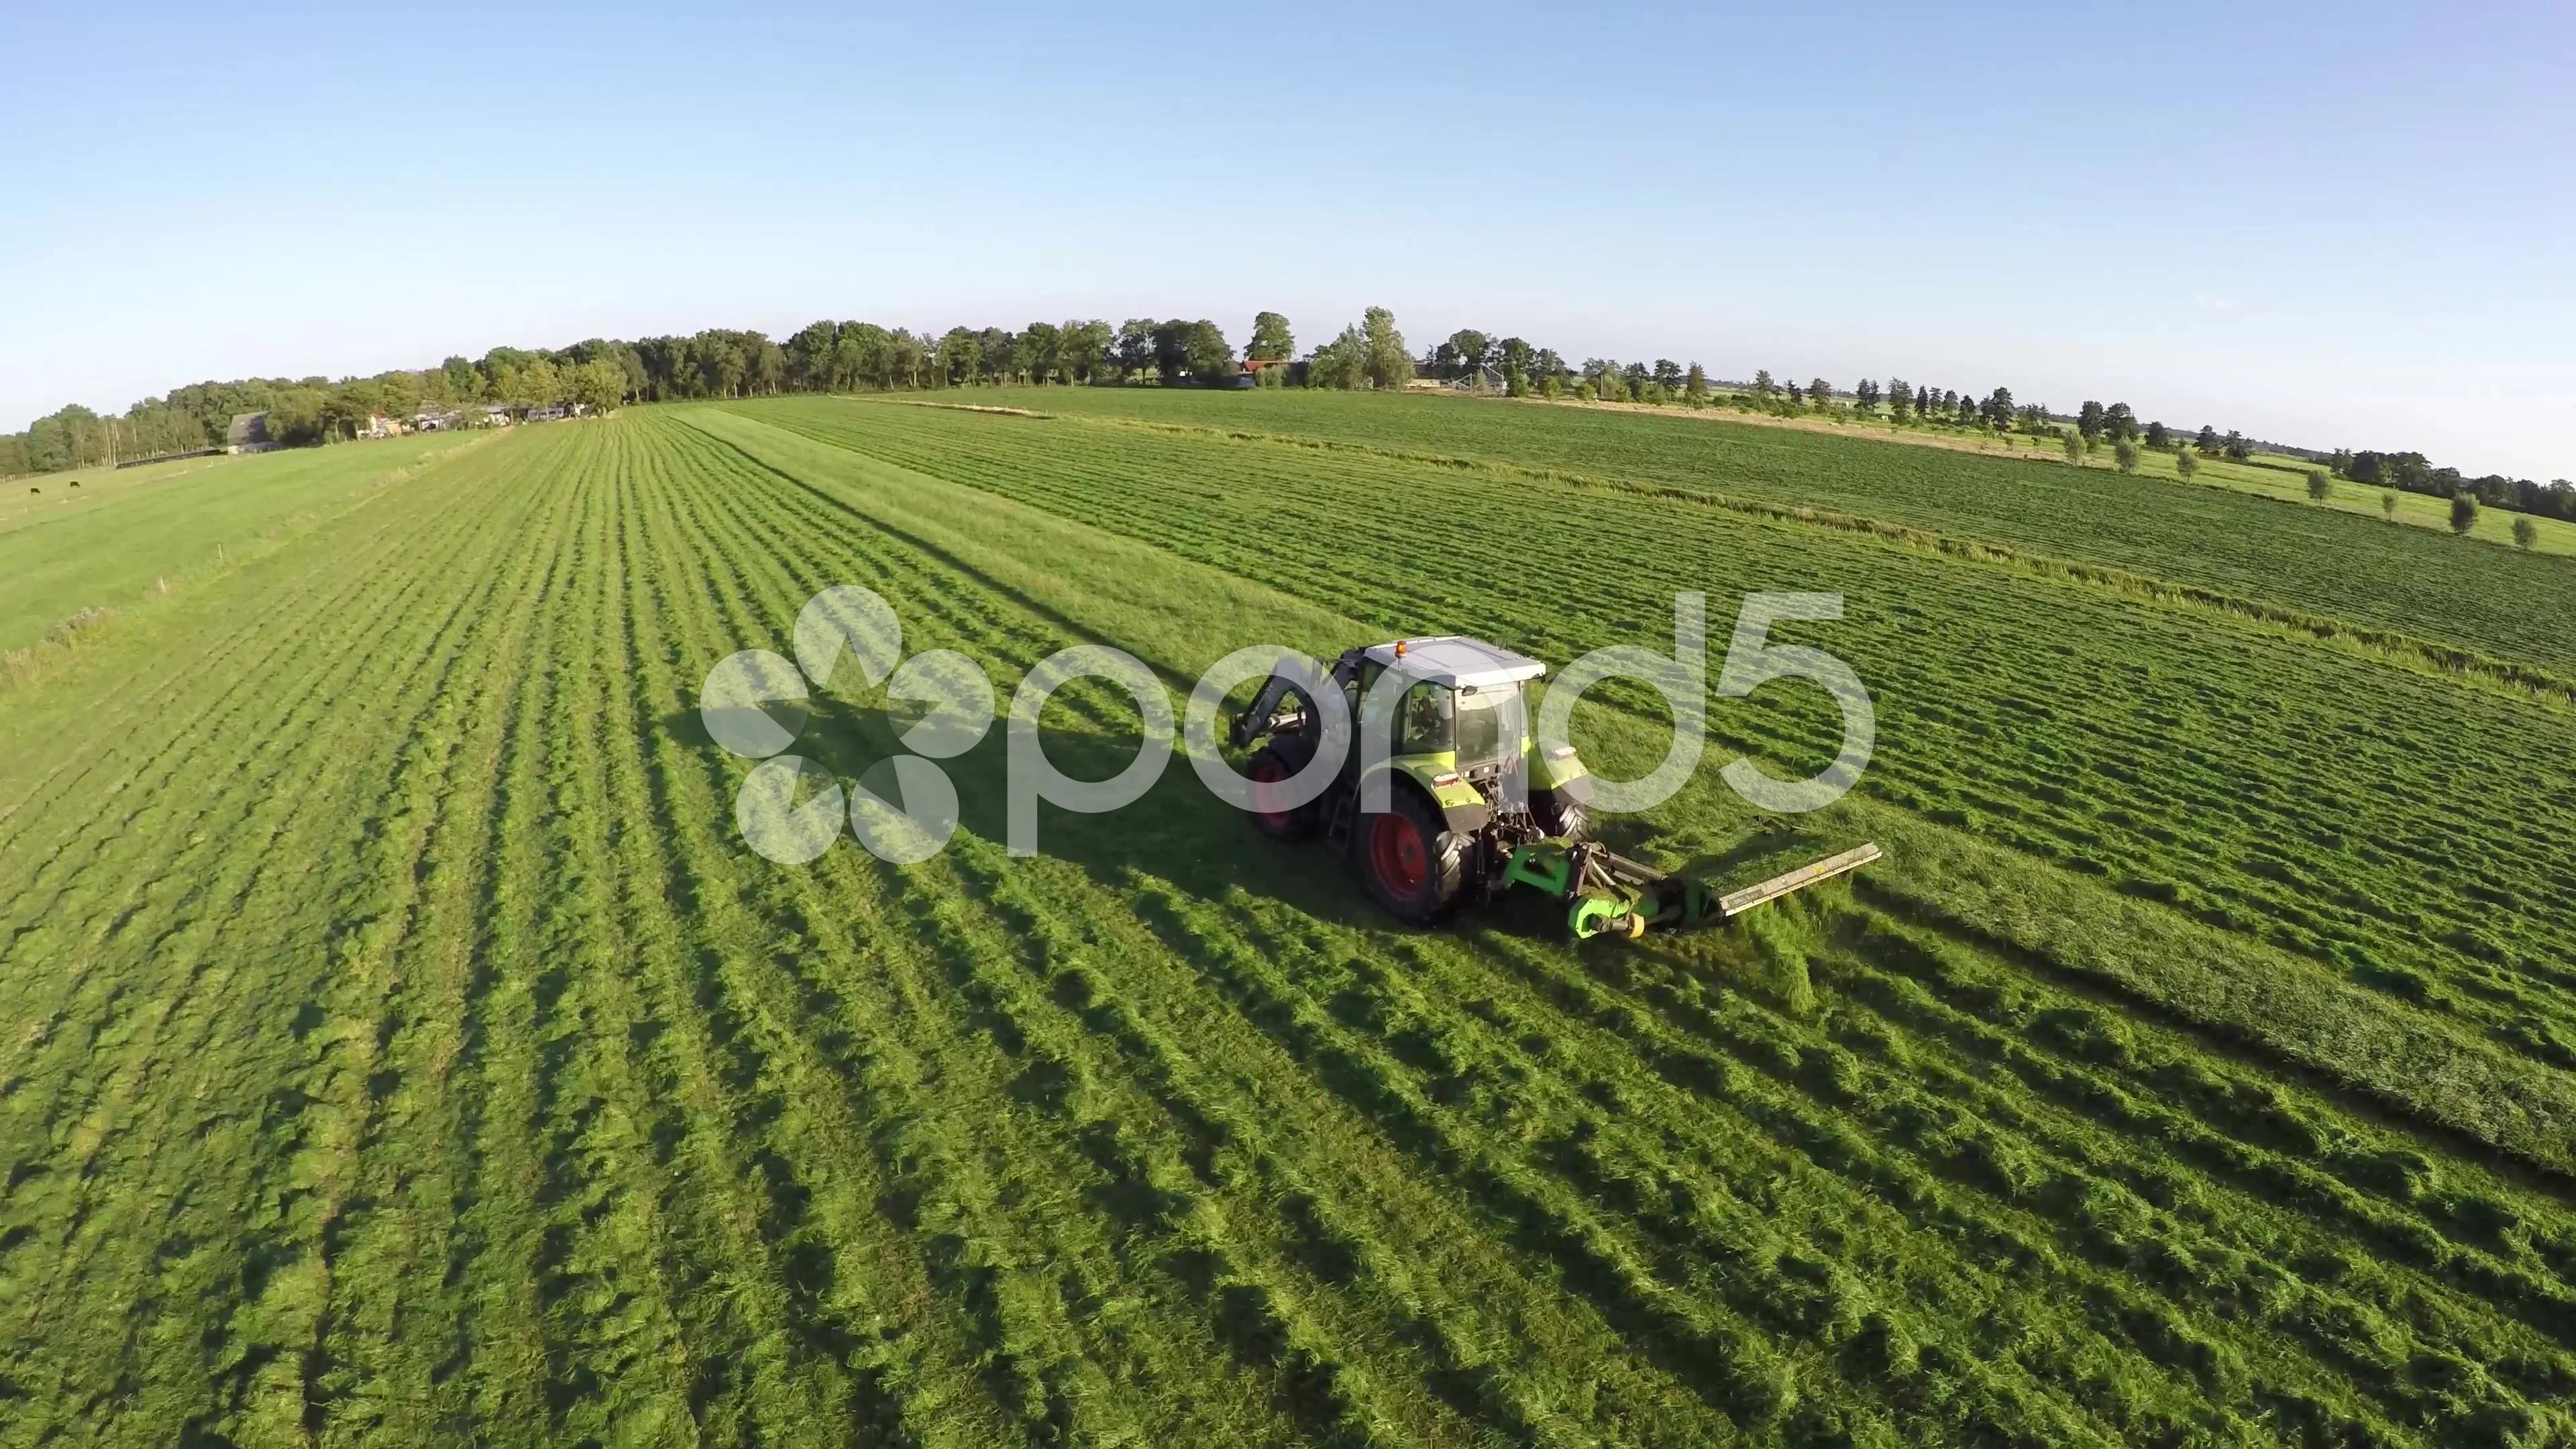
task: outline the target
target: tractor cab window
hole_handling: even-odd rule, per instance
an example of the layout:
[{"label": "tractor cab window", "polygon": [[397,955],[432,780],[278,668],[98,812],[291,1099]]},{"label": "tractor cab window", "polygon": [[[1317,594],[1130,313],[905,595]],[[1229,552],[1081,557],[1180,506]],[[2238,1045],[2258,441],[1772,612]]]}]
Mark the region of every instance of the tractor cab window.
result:
[{"label": "tractor cab window", "polygon": [[1461,770],[1501,760],[1506,753],[1506,733],[1512,731],[1518,692],[1516,683],[1477,689],[1462,689],[1456,694],[1453,736],[1457,765]]},{"label": "tractor cab window", "polygon": [[1410,754],[1446,751],[1452,747],[1452,691],[1438,685],[1424,682],[1412,685],[1400,699],[1397,714],[1397,753]]}]

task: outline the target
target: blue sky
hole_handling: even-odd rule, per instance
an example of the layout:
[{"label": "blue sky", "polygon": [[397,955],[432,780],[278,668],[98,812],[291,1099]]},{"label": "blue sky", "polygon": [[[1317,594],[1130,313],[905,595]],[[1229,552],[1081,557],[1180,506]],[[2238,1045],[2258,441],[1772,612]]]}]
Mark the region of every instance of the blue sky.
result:
[{"label": "blue sky", "polygon": [[1158,314],[1214,317],[1239,344],[1256,309],[1285,311],[1307,347],[1373,303],[1392,307],[1417,350],[1462,325],[1587,355],[1702,360],[1719,376],[1884,376],[2050,403],[2127,399],[2145,417],[2323,447],[2413,448],[2471,471],[2576,477],[2576,7],[2558,4],[1471,6],[1196,5],[1163,9],[735,7],[713,19],[630,6],[409,9],[354,19],[328,8],[18,5],[0,12],[0,138],[0,428],[75,400],[103,409],[205,377],[365,373],[490,348],[737,325],[784,333],[820,315],[922,327]]}]

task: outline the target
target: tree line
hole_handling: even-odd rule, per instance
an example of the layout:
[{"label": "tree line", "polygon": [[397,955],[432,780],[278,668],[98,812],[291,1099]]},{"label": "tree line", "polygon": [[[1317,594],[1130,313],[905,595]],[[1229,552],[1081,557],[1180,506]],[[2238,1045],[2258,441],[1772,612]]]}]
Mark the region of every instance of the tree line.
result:
[{"label": "tree line", "polygon": [[[863,321],[816,320],[779,343],[758,330],[713,329],[632,340],[590,339],[559,350],[495,347],[478,360],[452,355],[436,367],[346,378],[254,379],[186,385],[107,417],[73,404],[0,438],[0,478],[219,448],[234,415],[265,412],[271,440],[298,446],[356,437],[375,416],[406,420],[422,413],[492,408],[510,414],[576,402],[601,411],[623,403],[742,397],[787,392],[899,391],[993,385],[1238,385],[1397,389],[1420,377],[1511,396],[1695,407],[1724,406],[1776,414],[1847,413],[1914,426],[2063,438],[2071,459],[2108,445],[2129,471],[2140,449],[2176,453],[2184,471],[2198,458],[2250,459],[2256,443],[2205,425],[2190,437],[2157,421],[2141,423],[2128,403],[2088,401],[2070,418],[2016,399],[2008,387],[1979,392],[1868,378],[1842,390],[1822,379],[1778,381],[1765,369],[1748,382],[1713,382],[1701,364],[1591,357],[1578,364],[1524,339],[1464,328],[1414,358],[1388,309],[1374,307],[1299,360],[1287,317],[1258,312],[1240,356],[1213,320],[1132,318],[1114,327],[1100,319],[920,332]],[[2420,453],[2289,451],[2354,482],[2576,521],[2576,487],[2433,467]]]}]

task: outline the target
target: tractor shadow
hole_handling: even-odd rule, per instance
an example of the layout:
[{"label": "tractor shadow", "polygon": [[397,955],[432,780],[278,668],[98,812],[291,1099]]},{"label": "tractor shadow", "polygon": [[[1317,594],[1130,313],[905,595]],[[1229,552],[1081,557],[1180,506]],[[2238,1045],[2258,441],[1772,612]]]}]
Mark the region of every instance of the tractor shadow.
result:
[{"label": "tractor shadow", "polygon": [[[1159,776],[1139,798],[1110,812],[1087,815],[1040,800],[1035,839],[1041,856],[1075,863],[1110,891],[1125,890],[1134,875],[1151,876],[1201,899],[1219,899],[1237,889],[1344,928],[1389,928],[1396,924],[1370,901],[1339,848],[1318,837],[1289,845],[1262,836],[1248,815],[1210,793],[1176,743]],[[778,718],[797,733],[789,752],[823,765],[846,789],[882,761],[911,752],[900,740],[914,718],[829,699],[811,700],[803,719]],[[1007,722],[998,718],[972,749],[935,760],[956,790],[960,834],[1006,845],[1009,795]],[[1095,781],[1116,777],[1136,759],[1141,737],[1041,726],[1038,739],[1049,764],[1068,779]],[[719,751],[693,708],[662,715],[660,729],[692,750]],[[752,762],[738,759],[734,779]]]}]

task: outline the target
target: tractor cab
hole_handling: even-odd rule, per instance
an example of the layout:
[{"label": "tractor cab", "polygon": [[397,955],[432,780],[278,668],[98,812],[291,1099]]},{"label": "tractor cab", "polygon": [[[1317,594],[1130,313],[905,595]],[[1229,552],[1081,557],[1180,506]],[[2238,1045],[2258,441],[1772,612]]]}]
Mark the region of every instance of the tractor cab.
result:
[{"label": "tractor cab", "polygon": [[1493,783],[1523,761],[1530,749],[1530,725],[1521,692],[1522,682],[1545,675],[1544,663],[1461,635],[1376,644],[1363,650],[1353,689],[1354,719],[1361,703],[1378,697],[1390,670],[1406,682],[1395,703],[1389,736],[1389,756],[1420,761],[1432,770],[1425,781],[1450,773],[1472,784],[1490,803]]}]

